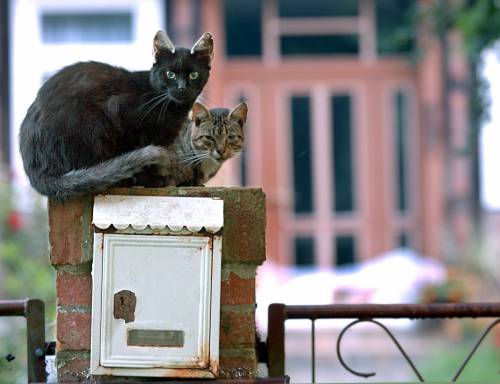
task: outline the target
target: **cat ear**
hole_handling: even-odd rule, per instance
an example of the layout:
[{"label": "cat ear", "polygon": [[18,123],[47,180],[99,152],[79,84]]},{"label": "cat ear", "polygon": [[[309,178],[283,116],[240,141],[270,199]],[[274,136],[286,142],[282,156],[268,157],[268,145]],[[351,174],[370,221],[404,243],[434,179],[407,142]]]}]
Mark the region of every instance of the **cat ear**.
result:
[{"label": "cat ear", "polygon": [[171,40],[168,37],[165,32],[161,31],[158,31],[155,36],[154,38],[153,49],[153,53],[156,61],[158,58],[158,56],[161,51],[166,51],[170,53],[175,53],[175,47]]},{"label": "cat ear", "polygon": [[248,108],[246,103],[244,102],[243,102],[239,104],[229,113],[228,119],[231,120],[238,122],[238,123],[242,128],[245,123],[247,118]]},{"label": "cat ear", "polygon": [[200,103],[196,102],[195,102],[191,110],[191,120],[195,122],[195,125],[199,125],[201,121],[209,119],[211,115],[207,107]]},{"label": "cat ear", "polygon": [[213,57],[213,39],[211,33],[207,32],[205,32],[198,40],[193,46],[191,49],[191,54],[194,55],[196,54],[208,56],[209,60],[211,61]]}]

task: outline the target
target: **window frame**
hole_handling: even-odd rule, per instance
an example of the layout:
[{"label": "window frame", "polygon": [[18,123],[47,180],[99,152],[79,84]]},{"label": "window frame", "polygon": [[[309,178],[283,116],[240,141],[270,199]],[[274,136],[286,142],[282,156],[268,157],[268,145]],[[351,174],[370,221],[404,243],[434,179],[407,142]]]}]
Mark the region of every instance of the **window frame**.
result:
[{"label": "window frame", "polygon": [[[407,81],[393,81],[384,88],[384,96],[387,121],[385,125],[385,134],[388,145],[389,189],[386,198],[386,203],[390,210],[392,241],[392,248],[399,248],[399,238],[401,233],[406,233],[409,245],[415,249],[419,249],[420,234],[418,230],[419,211],[420,207],[418,198],[419,194],[418,176],[420,171],[420,160],[419,156],[421,144],[419,138],[418,127],[420,127],[419,116],[417,112],[417,92],[414,85]],[[396,146],[396,133],[397,129],[395,95],[400,91],[406,95],[407,148],[408,148],[406,169],[407,175],[406,195],[407,209],[402,212],[398,206],[398,176]]]},{"label": "window frame", "polygon": [[280,17],[278,7],[278,0],[265,0],[262,5],[262,23],[263,27],[262,56],[264,61],[270,63],[277,62],[281,60],[293,60],[297,56],[284,56],[281,51],[281,45],[280,41],[282,36],[319,34],[324,35],[335,35],[354,34],[359,36],[359,54],[332,54],[306,55],[316,57],[352,57],[359,58],[364,61],[374,61],[377,55],[377,44],[375,20],[375,0],[359,0],[359,11],[358,16],[306,17]]},{"label": "window frame", "polygon": [[[321,84],[313,84],[299,83],[280,86],[277,95],[279,108],[277,115],[282,116],[276,130],[276,141],[280,138],[284,148],[290,148],[277,154],[277,167],[283,171],[279,176],[279,184],[283,190],[289,191],[286,201],[287,209],[282,211],[279,219],[285,229],[286,236],[280,246],[286,254],[292,255],[294,250],[290,248],[295,237],[310,236],[314,238],[316,267],[329,268],[334,267],[334,245],[331,240],[333,235],[352,235],[356,240],[356,259],[359,260],[359,255],[363,246],[363,240],[358,234],[363,224],[361,195],[359,190],[362,174],[353,169],[353,211],[344,213],[334,213],[331,195],[333,191],[332,174],[330,157],[331,129],[331,120],[330,99],[333,94],[349,95],[351,99],[351,133],[353,162],[361,163],[361,153],[357,148],[361,143],[361,130],[358,115],[364,108],[364,96],[361,84],[355,84],[339,81],[329,81]],[[309,95],[311,99],[311,116],[313,159],[312,157],[313,177],[313,212],[309,214],[296,214],[293,205],[293,184],[291,124],[291,106],[290,101],[292,95]],[[292,265],[294,260],[289,259]],[[326,161],[328,166],[323,166]]]}]

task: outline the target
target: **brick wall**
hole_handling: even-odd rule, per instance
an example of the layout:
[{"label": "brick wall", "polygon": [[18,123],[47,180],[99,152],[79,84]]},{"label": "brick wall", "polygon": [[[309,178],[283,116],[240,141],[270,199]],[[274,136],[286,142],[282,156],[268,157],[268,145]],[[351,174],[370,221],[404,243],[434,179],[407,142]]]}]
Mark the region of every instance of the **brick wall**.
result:
[{"label": "brick wall", "polygon": [[[222,250],[221,310],[220,339],[220,373],[222,378],[250,378],[255,376],[257,367],[255,336],[255,279],[256,269],[265,259],[265,199],[261,189],[221,188],[170,188],[158,189],[128,188],[110,190],[107,194],[132,195],[206,197],[218,197],[224,199],[224,232]],[[57,347],[56,362],[59,381],[76,381],[88,378],[90,353],[92,238],[92,197],[85,197],[78,200],[62,203],[49,201],[50,248],[50,259],[57,272],[56,292],[57,296]]]}]

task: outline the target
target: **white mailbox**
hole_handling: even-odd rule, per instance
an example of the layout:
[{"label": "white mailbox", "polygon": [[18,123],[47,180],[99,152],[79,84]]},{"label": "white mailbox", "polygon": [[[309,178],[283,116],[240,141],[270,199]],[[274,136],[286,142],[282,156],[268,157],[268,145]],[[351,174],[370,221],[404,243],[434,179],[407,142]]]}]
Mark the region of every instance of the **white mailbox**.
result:
[{"label": "white mailbox", "polygon": [[221,233],[223,226],[223,200],[208,198],[152,196],[121,196],[109,195],[95,197],[93,210],[94,238],[92,320],[91,351],[91,374],[97,375],[213,378],[218,376],[218,370],[221,254]]}]

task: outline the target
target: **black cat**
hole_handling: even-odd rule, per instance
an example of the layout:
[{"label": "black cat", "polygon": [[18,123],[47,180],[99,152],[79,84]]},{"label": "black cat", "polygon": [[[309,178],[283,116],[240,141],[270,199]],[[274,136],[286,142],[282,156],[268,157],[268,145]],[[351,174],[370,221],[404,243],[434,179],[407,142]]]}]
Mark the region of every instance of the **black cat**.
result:
[{"label": "black cat", "polygon": [[41,88],[35,100],[29,109],[20,129],[20,146],[24,167],[32,185],[39,193],[58,200],[64,200],[80,194],[96,193],[131,177],[148,166],[158,164],[166,155],[165,147],[175,140],[194,102],[208,80],[213,51],[213,41],[210,33],[204,33],[191,49],[175,47],[164,32],[159,31],[154,38],[153,48],[155,61],[150,71],[130,72],[124,69],[97,62],[78,63],[64,68],[48,80]]}]

